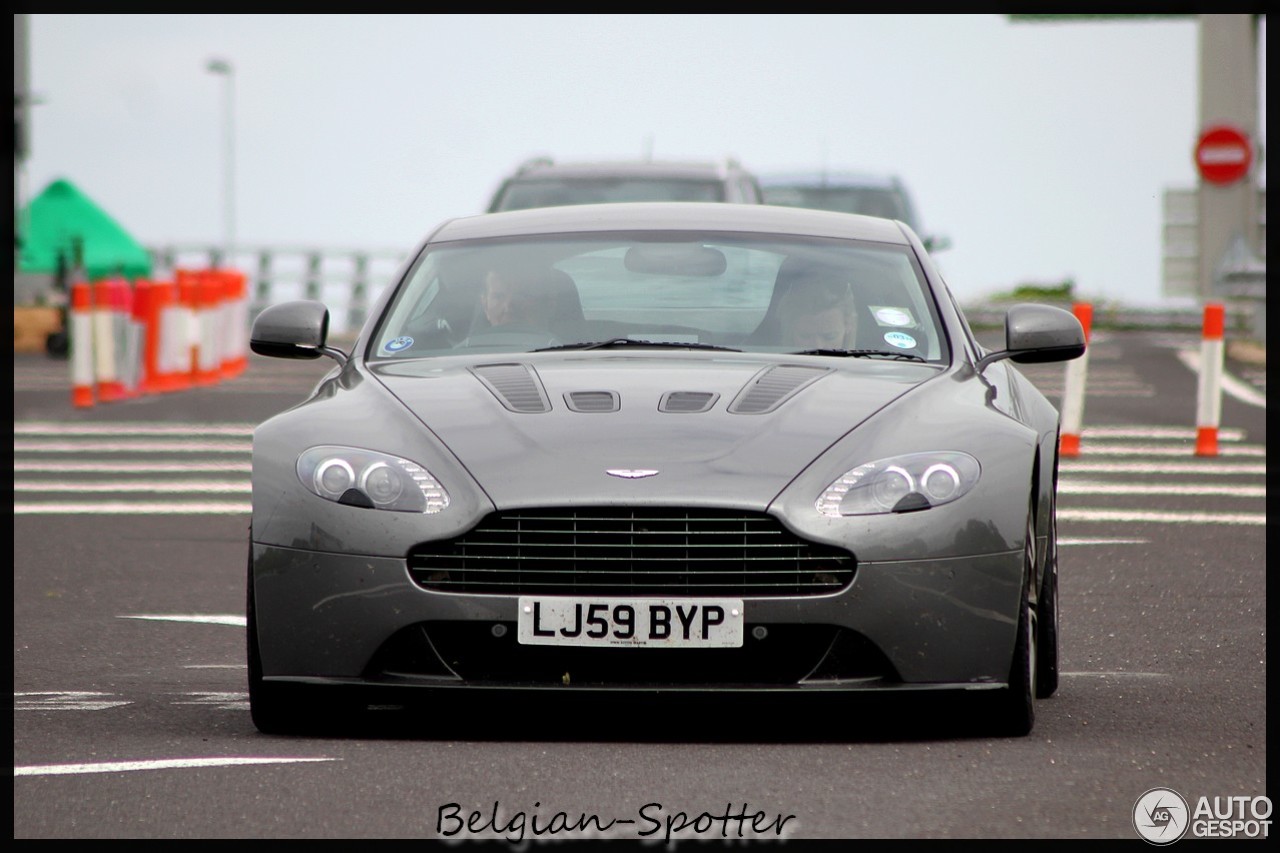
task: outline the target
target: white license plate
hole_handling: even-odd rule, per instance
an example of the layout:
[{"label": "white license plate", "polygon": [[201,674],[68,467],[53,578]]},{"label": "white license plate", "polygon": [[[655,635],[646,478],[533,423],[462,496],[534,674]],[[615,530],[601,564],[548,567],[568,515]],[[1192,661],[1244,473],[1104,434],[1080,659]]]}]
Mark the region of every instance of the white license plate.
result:
[{"label": "white license plate", "polygon": [[519,644],[542,645],[662,647],[687,647],[706,648],[743,646],[743,603],[741,599],[664,599],[642,598],[524,596],[519,599],[518,638]]}]

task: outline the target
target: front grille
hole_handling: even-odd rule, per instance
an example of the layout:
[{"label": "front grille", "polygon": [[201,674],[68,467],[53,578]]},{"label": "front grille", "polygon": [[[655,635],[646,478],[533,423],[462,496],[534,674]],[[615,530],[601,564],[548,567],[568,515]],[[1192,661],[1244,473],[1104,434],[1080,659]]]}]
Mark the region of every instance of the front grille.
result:
[{"label": "front grille", "polygon": [[598,507],[594,508],[525,510],[490,514],[476,528],[457,538],[420,544],[409,554],[409,568],[414,581],[427,590],[487,594],[541,594],[703,596],[760,597],[818,595],[840,591],[852,582],[856,561],[848,551],[799,539],[768,514],[696,509]]}]

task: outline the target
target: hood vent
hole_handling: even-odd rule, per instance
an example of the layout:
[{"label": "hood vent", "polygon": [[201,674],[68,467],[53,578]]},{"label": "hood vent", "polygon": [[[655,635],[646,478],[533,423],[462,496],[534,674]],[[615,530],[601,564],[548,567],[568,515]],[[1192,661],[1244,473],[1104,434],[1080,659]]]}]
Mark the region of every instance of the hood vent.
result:
[{"label": "hood vent", "polygon": [[778,365],[762,371],[747,385],[728,408],[729,412],[739,414],[760,414],[772,411],[804,387],[830,372],[830,368],[789,365]]},{"label": "hood vent", "polygon": [[720,396],[714,392],[705,392],[678,391],[665,393],[659,402],[659,411],[671,413],[698,413],[707,411],[715,404]]},{"label": "hood vent", "polygon": [[545,413],[551,410],[550,402],[536,374],[528,365],[516,363],[479,365],[469,370],[490,390],[507,409],[520,413]]},{"label": "hood vent", "polygon": [[618,411],[620,407],[620,402],[618,394],[612,391],[579,391],[566,393],[564,397],[566,404],[571,411],[582,413],[605,413]]}]

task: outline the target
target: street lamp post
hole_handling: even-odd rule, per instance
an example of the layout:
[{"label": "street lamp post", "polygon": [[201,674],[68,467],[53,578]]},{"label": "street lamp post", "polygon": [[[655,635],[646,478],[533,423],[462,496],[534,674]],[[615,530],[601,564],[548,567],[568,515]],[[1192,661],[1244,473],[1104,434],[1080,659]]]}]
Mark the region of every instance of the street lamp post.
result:
[{"label": "street lamp post", "polygon": [[224,122],[225,126],[224,157],[224,264],[230,265],[235,244],[235,167],[234,122],[234,68],[228,60],[214,58],[208,61],[206,68],[210,73],[222,76],[225,82],[224,89]]}]

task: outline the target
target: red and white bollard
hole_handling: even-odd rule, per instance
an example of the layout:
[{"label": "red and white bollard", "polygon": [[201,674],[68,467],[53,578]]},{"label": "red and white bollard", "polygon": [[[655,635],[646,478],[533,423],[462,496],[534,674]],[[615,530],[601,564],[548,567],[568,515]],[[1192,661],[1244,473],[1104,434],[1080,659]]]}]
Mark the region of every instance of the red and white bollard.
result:
[{"label": "red and white bollard", "polygon": [[111,279],[95,281],[93,299],[93,324],[94,370],[99,400],[103,402],[114,402],[123,399],[126,394],[120,373],[118,356],[122,341],[123,319],[120,315],[121,301],[117,295],[116,281]]},{"label": "red and white bollard", "polygon": [[94,375],[94,322],[92,288],[88,282],[79,281],[72,284],[69,324],[70,342],[70,354],[73,407],[86,408],[95,406]]},{"label": "red and white bollard", "polygon": [[1201,352],[1197,398],[1197,432],[1195,450],[1196,456],[1218,456],[1218,431],[1221,415],[1221,393],[1225,354],[1224,343],[1225,312],[1223,304],[1207,304],[1204,309]]},{"label": "red and white bollard", "polygon": [[1092,306],[1088,303],[1075,303],[1072,311],[1083,327],[1086,348],[1084,353],[1076,359],[1067,362],[1062,407],[1062,416],[1059,451],[1061,457],[1077,457],[1080,452],[1080,444],[1082,427],[1088,355],[1091,332]]},{"label": "red and white bollard", "polygon": [[186,306],[181,302],[177,281],[172,280],[154,283],[154,293],[158,316],[157,320],[158,340],[156,363],[159,391],[166,392],[182,390],[190,386],[191,351],[189,343],[190,323]]}]

